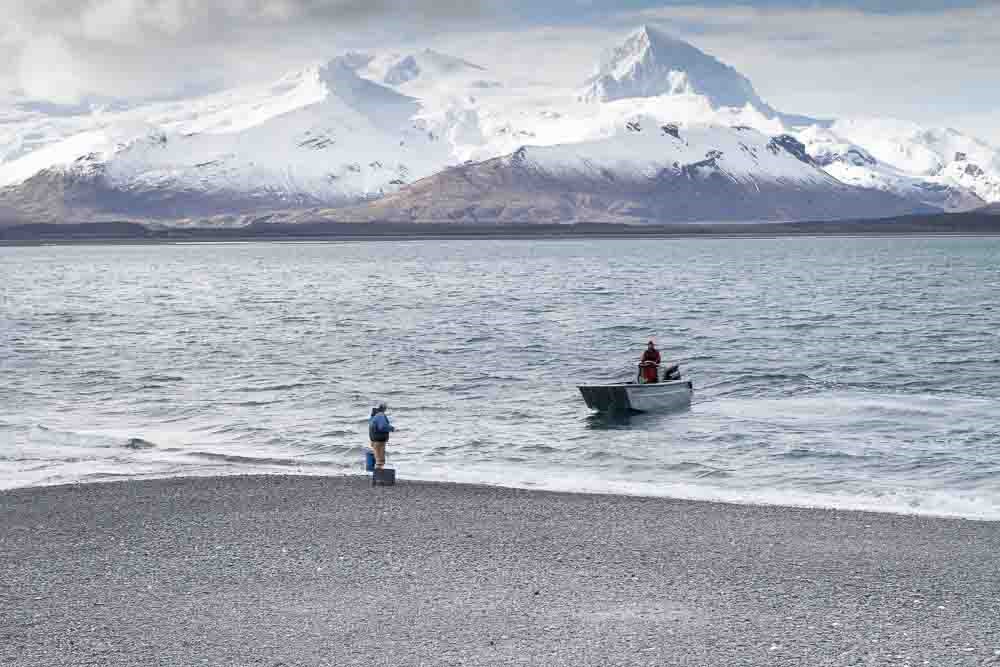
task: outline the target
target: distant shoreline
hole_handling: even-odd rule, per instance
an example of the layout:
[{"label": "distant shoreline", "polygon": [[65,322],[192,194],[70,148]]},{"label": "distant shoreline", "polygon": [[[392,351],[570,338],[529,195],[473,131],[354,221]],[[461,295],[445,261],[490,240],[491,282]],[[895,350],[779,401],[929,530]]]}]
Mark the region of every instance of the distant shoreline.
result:
[{"label": "distant shoreline", "polygon": [[510,241],[527,240],[550,241],[611,240],[729,240],[740,239],[757,240],[799,238],[881,239],[896,238],[902,239],[965,238],[1000,237],[1000,232],[950,232],[932,233],[926,232],[862,233],[850,233],[746,234],[742,235],[728,234],[695,235],[673,234],[579,236],[561,235],[461,235],[359,236],[355,235],[303,237],[264,237],[170,240],[106,238],[75,238],[20,240],[0,240],[0,247],[82,246],[87,245],[127,246],[146,245],[152,246],[249,244],[264,243],[297,244],[325,243],[435,241]]},{"label": "distant shoreline", "polygon": [[46,223],[0,227],[0,246],[55,244],[158,244],[248,242],[316,242],[430,240],[528,240],[754,238],[805,237],[1000,236],[1000,215],[981,213],[928,215],[875,220],[857,220],[821,222],[727,223],[699,223],[635,225],[588,223],[559,224],[435,223],[340,223],[332,222],[287,224],[257,223],[237,228],[181,227],[157,227],[130,222],[50,224]]}]

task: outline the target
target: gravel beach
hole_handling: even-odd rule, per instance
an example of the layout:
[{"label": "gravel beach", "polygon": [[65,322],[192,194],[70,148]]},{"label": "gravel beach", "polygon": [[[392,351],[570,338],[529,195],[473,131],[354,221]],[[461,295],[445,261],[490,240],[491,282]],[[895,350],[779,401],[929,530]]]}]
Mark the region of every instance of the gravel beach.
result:
[{"label": "gravel beach", "polygon": [[839,511],[732,505],[653,498],[565,494],[463,485],[405,482],[391,488],[371,488],[366,478],[256,476],[154,480],[0,491],[0,666],[44,665],[654,665],[1000,665],[1000,523]]}]

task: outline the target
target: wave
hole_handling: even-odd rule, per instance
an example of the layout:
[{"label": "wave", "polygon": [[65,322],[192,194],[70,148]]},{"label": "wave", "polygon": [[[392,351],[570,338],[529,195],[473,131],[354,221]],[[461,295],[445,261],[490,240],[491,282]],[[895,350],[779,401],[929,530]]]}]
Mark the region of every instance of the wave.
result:
[{"label": "wave", "polygon": [[163,383],[182,382],[185,378],[182,376],[159,374],[151,374],[138,377],[137,380],[141,382]]},{"label": "wave", "polygon": [[682,461],[677,463],[664,465],[663,469],[670,471],[683,473],[698,478],[716,477],[719,478],[729,477],[730,473],[725,470],[694,461]]},{"label": "wave", "polygon": [[773,456],[774,458],[795,460],[802,459],[845,460],[870,461],[883,458],[875,454],[858,454],[840,450],[811,448],[803,446],[796,446],[784,451],[776,452]]},{"label": "wave", "polygon": [[224,435],[237,434],[243,437],[257,435],[268,436],[273,434],[273,429],[265,427],[253,426],[240,423],[232,423],[230,424],[214,425],[202,427],[200,430],[216,435]]},{"label": "wave", "polygon": [[98,378],[108,380],[115,380],[121,377],[118,373],[105,369],[90,369],[81,372],[80,376],[88,378]]},{"label": "wave", "polygon": [[[996,241],[978,241],[966,251],[942,240],[919,246],[858,240],[800,240],[790,244],[759,243],[748,253],[743,242],[575,242],[570,262],[561,244],[515,244],[433,244],[377,247],[391,255],[377,281],[385,309],[369,309],[371,253],[324,245],[309,251],[328,260],[309,265],[317,290],[289,290],[302,260],[263,243],[249,253],[224,246],[193,247],[178,257],[182,282],[165,280],[156,258],[163,246],[129,252],[140,284],[111,280],[87,286],[88,313],[69,308],[52,270],[61,263],[77,271],[94,260],[70,252],[53,264],[13,255],[0,272],[57,321],[33,312],[11,330],[24,359],[6,369],[9,388],[0,390],[0,486],[56,478],[69,482],[91,472],[178,474],[266,472],[333,474],[339,460],[358,465],[372,399],[389,398],[401,437],[390,447],[403,479],[422,474],[549,487],[793,503],[802,498],[827,506],[869,505],[883,509],[916,502],[922,509],[954,501],[953,508],[1000,504],[1000,425],[996,290]],[[666,358],[680,359],[696,390],[690,411],[617,420],[590,413],[575,388],[577,382],[630,379],[648,334],[663,340]],[[198,267],[219,288],[187,299],[185,268]],[[184,311],[130,301],[144,287]],[[141,349],[156,365],[134,366],[118,356],[121,349]],[[482,275],[513,268],[513,282],[481,281]],[[241,299],[266,326],[247,329]],[[452,279],[445,281],[428,268],[447,264]],[[139,438],[156,446],[131,451],[129,438]],[[233,457],[228,460],[191,456],[191,451]],[[673,268],[636,273],[635,265]],[[234,266],[245,281],[226,281]],[[51,461],[51,470],[20,472]],[[102,262],[120,260],[96,248]]]},{"label": "wave", "polygon": [[[468,465],[462,469],[449,472],[445,478],[430,470],[417,470],[406,476],[411,479],[473,483],[505,487],[537,489],[575,493],[617,494],[644,497],[664,497],[686,500],[752,505],[815,508],[928,516],[955,517],[1000,521],[1000,499],[994,494],[971,491],[950,491],[916,488],[894,489],[890,488],[863,490],[853,492],[800,489],[742,488],[725,484],[728,480],[650,482],[636,479],[610,478],[603,475],[579,471],[555,477],[544,471],[521,469],[519,473],[498,478],[495,471]],[[628,472],[648,470],[648,465],[638,461],[623,467]]]},{"label": "wave", "polygon": [[287,391],[295,389],[319,386],[325,384],[323,381],[301,381],[295,382],[257,386],[249,386],[237,387],[234,391],[257,392],[280,391]]},{"label": "wave", "polygon": [[124,447],[133,450],[143,450],[152,449],[156,447],[155,443],[149,441],[142,438],[136,438],[130,438],[125,442]]},{"label": "wave", "polygon": [[28,430],[28,436],[30,440],[44,444],[95,449],[124,449],[139,450],[156,448],[156,444],[142,437],[132,436],[124,437],[114,434],[68,430],[52,428],[42,424],[34,424]]},{"label": "wave", "polygon": [[255,465],[288,467],[335,468],[342,468],[342,464],[325,461],[312,461],[295,458],[280,458],[260,456],[225,454],[213,452],[195,451],[189,451],[184,454],[190,458],[196,458],[241,465]]},{"label": "wave", "polygon": [[368,446],[367,441],[360,438],[350,444],[314,443],[301,445],[300,448],[304,456],[346,456],[357,457],[362,450]]},{"label": "wave", "polygon": [[560,454],[565,453],[564,449],[548,445],[538,444],[534,444],[530,445],[524,445],[519,448],[520,451],[538,454]]},{"label": "wave", "polygon": [[[141,477],[131,473],[104,471],[85,473],[80,476],[81,481],[97,482],[104,481],[110,481],[134,479]],[[55,482],[60,481],[56,478],[52,480]]]},{"label": "wave", "polygon": [[780,392],[784,395],[798,394],[832,389],[837,387],[839,383],[815,378],[803,373],[790,373],[761,372],[757,373],[742,373],[729,375],[724,379],[695,386],[696,393],[709,395],[717,397],[747,395],[758,395],[776,392]]},{"label": "wave", "polygon": [[[631,334],[639,332],[644,334],[648,331],[648,327],[641,325],[629,325],[615,324],[613,325],[605,325],[596,327],[594,331],[601,333],[626,334]],[[642,336],[639,337],[641,340]]]},{"label": "wave", "polygon": [[321,438],[333,438],[349,436],[356,436],[362,432],[357,430],[335,429],[333,430],[325,431],[318,434],[314,437]]}]

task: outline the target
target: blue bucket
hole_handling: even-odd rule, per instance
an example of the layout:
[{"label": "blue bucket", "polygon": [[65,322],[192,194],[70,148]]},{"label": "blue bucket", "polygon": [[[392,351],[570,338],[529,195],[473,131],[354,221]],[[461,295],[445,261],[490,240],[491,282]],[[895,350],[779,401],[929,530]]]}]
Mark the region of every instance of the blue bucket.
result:
[{"label": "blue bucket", "polygon": [[376,461],[374,451],[370,449],[366,449],[365,456],[365,469],[368,473],[374,471]]}]

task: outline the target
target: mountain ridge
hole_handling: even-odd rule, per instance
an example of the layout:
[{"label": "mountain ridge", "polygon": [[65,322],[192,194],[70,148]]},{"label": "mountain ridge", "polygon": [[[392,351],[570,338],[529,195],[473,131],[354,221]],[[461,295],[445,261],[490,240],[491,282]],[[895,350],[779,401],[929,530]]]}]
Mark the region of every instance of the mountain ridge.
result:
[{"label": "mountain ridge", "polygon": [[[621,161],[634,155],[613,141],[580,146],[525,147],[507,156],[450,168],[365,205],[312,214],[339,221],[420,222],[459,220],[482,222],[596,222],[647,223],[749,221],[786,221],[798,219],[836,219],[869,214],[880,217],[937,210],[930,206],[916,207],[895,195],[844,185],[818,168],[804,151],[804,146],[788,135],[770,138],[750,130],[711,128],[673,132],[657,127],[653,138],[633,137],[649,147],[645,158],[627,166]],[[691,145],[725,146],[726,150],[695,148]]]},{"label": "mountain ridge", "polygon": [[[269,84],[214,94],[183,103],[174,102],[57,122],[30,115],[12,141],[0,149],[0,214],[11,218],[160,220],[173,224],[189,224],[198,217],[239,219],[256,211],[277,213],[342,208],[361,217],[413,195],[412,184],[462,168],[484,185],[494,161],[519,154],[576,156],[571,160],[535,172],[553,192],[500,180],[496,194],[482,193],[503,216],[522,216],[515,205],[503,206],[502,192],[549,219],[651,220],[657,215],[679,215],[664,204],[668,197],[690,197],[685,219],[732,219],[750,214],[765,219],[828,217],[837,211],[825,198],[836,191],[850,200],[842,215],[865,214],[854,205],[871,205],[870,213],[939,210],[972,210],[1000,200],[1000,151],[959,133],[888,121],[843,120],[823,121],[780,113],[760,98],[747,76],[690,44],[647,25],[631,33],[601,61],[581,96],[548,97],[493,82],[484,67],[430,49],[382,58],[366,53],[347,53],[292,72]],[[693,143],[667,147],[680,165],[736,179],[711,195],[701,186],[680,186],[679,175],[660,183],[662,197],[647,191],[650,170],[668,172],[673,164],[647,152],[646,143],[662,140],[667,128]],[[779,141],[810,167],[786,181],[769,177],[763,162],[744,165],[749,171],[732,172],[734,159],[743,151],[728,138],[751,129],[756,132],[744,148],[766,156],[770,142]],[[743,192],[755,182],[766,182],[767,203]],[[801,179],[817,179],[812,197],[801,197]],[[600,164],[602,178],[594,181],[580,164]],[[487,207],[465,203],[471,215],[488,216]],[[600,188],[601,197],[588,199],[582,184]],[[712,197],[729,197],[728,210],[718,208]],[[530,191],[540,202],[533,206],[525,199]]]}]

